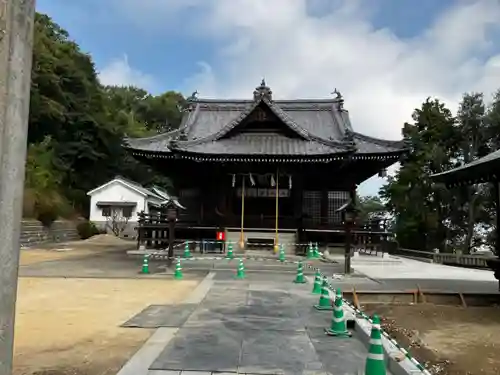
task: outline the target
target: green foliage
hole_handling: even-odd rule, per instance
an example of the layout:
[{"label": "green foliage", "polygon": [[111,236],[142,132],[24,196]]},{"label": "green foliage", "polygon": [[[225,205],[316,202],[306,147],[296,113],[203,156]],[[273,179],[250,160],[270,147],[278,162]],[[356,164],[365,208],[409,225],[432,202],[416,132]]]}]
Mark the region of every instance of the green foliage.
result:
[{"label": "green foliage", "polygon": [[94,223],[89,221],[85,221],[80,223],[79,223],[76,228],[79,235],[82,240],[87,239],[95,235],[97,235],[101,233]]},{"label": "green foliage", "polygon": [[358,219],[362,222],[367,222],[374,219],[381,219],[385,217],[387,213],[387,210],[384,204],[378,196],[362,196],[357,199]]},{"label": "green foliage", "polygon": [[53,165],[54,155],[54,151],[50,137],[46,137],[43,141],[37,144],[30,144],[28,149],[26,165],[25,191],[23,208],[25,217],[38,218],[44,225],[49,226],[60,215],[68,212],[67,203],[65,199],[60,193],[59,188],[62,178]]},{"label": "green foliage", "polygon": [[473,247],[483,242],[490,242],[490,238],[485,240],[479,230],[491,229],[495,213],[491,189],[488,184],[449,189],[441,184],[435,184],[429,176],[475,160],[485,155],[500,144],[497,139],[500,128],[500,97],[497,93],[492,104],[487,109],[481,93],[464,94],[455,118],[442,103],[436,100],[426,100],[420,109],[415,110],[413,117],[414,124],[405,124],[403,135],[412,152],[400,169],[381,190],[381,197],[387,200],[387,207],[395,217],[396,234],[401,246],[429,250],[436,248],[446,251],[460,250],[466,253]]},{"label": "green foliage", "polygon": [[[68,33],[57,25],[47,15],[37,14],[35,21],[35,33],[28,141],[29,147],[26,183],[25,215],[42,218],[47,223],[61,215],[70,215],[71,211],[86,214],[89,206],[87,192],[119,174],[143,184],[151,182],[154,178],[150,168],[139,163],[128,155],[122,146],[124,136],[147,136],[179,126],[184,99],[181,94],[170,91],[158,96],[154,96],[141,89],[130,87],[102,87],[98,80],[94,65],[90,56],[82,52],[77,44],[70,40]],[[171,184],[164,176],[153,181],[163,186]]]},{"label": "green foliage", "polygon": [[388,201],[387,207],[395,217],[395,229],[398,240],[403,247],[416,247],[422,249],[443,248],[446,240],[446,229],[443,222],[447,214],[447,204],[451,198],[447,190],[434,185],[430,179],[430,175],[452,167],[452,159],[456,154],[458,147],[457,141],[458,137],[455,125],[455,119],[447,108],[438,100],[427,99],[420,109],[416,109],[413,115],[413,124],[405,123],[403,131],[403,137],[411,149],[411,153],[394,178],[390,178],[388,184],[381,189],[381,196]]}]

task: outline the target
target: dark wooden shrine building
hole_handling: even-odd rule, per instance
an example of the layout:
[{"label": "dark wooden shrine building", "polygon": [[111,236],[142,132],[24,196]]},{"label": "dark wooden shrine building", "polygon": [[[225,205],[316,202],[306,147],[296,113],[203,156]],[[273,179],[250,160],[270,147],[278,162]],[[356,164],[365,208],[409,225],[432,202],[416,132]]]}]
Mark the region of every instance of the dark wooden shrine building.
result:
[{"label": "dark wooden shrine building", "polygon": [[247,240],[258,237],[274,239],[278,233],[281,241],[307,241],[319,233],[342,232],[341,212],[336,211],[354,196],[357,185],[398,161],[406,151],[403,142],[377,139],[355,132],[352,127],[340,93],[335,91],[335,98],[315,100],[273,100],[271,91],[264,81],[255,90],[251,100],[218,100],[198,99],[195,94],[190,98],[180,127],[174,131],[146,138],[127,139],[127,147],[135,156],[173,179],[179,201],[187,209],[181,213],[177,227],[186,239],[213,239],[217,230],[225,231],[227,240],[238,242],[242,236]]}]

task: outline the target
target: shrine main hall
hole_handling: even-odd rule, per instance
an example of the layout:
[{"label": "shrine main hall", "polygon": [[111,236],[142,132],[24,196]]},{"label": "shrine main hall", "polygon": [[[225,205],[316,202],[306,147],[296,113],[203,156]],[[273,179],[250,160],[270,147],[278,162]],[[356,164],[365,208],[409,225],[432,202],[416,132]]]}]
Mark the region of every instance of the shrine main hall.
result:
[{"label": "shrine main hall", "polygon": [[257,241],[296,243],[311,241],[334,241],[334,235],[343,231],[342,207],[355,200],[357,185],[377,174],[383,175],[387,167],[399,161],[408,151],[403,142],[374,138],[355,131],[341,95],[336,89],[332,98],[274,100],[270,89],[263,80],[248,99],[236,100],[201,99],[194,95],[187,99],[181,124],[178,129],[146,138],[127,138],[126,146],[133,156],[172,179],[178,200],[185,209],[180,211],[176,229],[176,237],[188,240],[216,240],[216,234],[223,233],[224,240],[243,245]]}]

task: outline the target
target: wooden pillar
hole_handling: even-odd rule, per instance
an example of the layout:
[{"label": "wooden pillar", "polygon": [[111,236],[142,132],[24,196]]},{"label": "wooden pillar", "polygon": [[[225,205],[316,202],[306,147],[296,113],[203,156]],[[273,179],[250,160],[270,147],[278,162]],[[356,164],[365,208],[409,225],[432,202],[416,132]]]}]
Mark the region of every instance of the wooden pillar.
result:
[{"label": "wooden pillar", "polygon": [[298,174],[293,176],[292,181],[292,189],[291,193],[293,197],[294,201],[294,216],[298,221],[302,221],[303,209],[303,186],[304,186],[303,182],[302,175]]},{"label": "wooden pillar", "polygon": [[496,207],[496,242],[495,244],[496,254],[500,259],[500,187],[500,183],[498,182],[493,182],[494,188],[494,192]]},{"label": "wooden pillar", "polygon": [[321,211],[320,218],[320,225],[328,225],[328,188],[323,188],[321,192],[321,206],[320,213]]}]

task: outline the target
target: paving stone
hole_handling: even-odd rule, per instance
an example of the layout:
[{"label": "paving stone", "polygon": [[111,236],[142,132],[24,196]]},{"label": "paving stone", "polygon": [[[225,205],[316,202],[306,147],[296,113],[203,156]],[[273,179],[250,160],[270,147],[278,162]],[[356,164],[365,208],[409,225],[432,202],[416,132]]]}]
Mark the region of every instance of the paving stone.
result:
[{"label": "paving stone", "polygon": [[223,288],[214,288],[209,291],[206,296],[202,302],[202,305],[207,306],[219,307],[223,306],[244,305],[247,303],[247,295],[248,293],[245,286],[245,289]]},{"label": "paving stone", "polygon": [[226,312],[226,315],[231,316],[249,317],[274,318],[299,318],[297,311],[292,307],[287,308],[283,308],[283,306],[275,305],[248,305],[246,306],[238,306],[236,309]]},{"label": "paving stone", "polygon": [[129,320],[123,323],[122,327],[156,328],[163,327],[181,327],[197,306],[196,304],[181,304],[177,305],[150,305],[138,314],[133,317]]},{"label": "paving stone", "polygon": [[219,311],[212,309],[203,307],[199,307],[194,311],[186,322],[185,321],[184,327],[189,328],[208,326],[212,326],[216,324],[220,324],[224,318],[224,314],[223,311]]},{"label": "paving stone", "polygon": [[309,338],[305,332],[267,331],[254,330],[256,331],[247,331],[243,343],[241,354],[240,372],[259,374],[270,374],[274,373],[287,374],[302,374],[307,371],[322,371],[322,365]]},{"label": "paving stone", "polygon": [[220,324],[215,327],[182,328],[175,337],[166,347],[150,367],[150,369],[159,370],[209,371],[226,372],[236,372],[238,367],[240,352],[243,340],[243,332],[230,329]]},{"label": "paving stone", "polygon": [[249,290],[248,294],[247,303],[249,305],[258,305],[262,306],[273,305],[277,306],[278,305],[294,305],[296,301],[290,293],[283,291],[273,291],[253,290]]},{"label": "paving stone", "polygon": [[251,330],[277,331],[305,331],[305,327],[303,321],[299,318],[270,318],[248,317],[243,319],[239,322],[241,327],[246,331]]},{"label": "paving stone", "polygon": [[317,354],[323,365],[326,372],[333,374],[355,374],[364,369],[367,353],[367,349],[363,343],[357,339],[355,335],[351,338],[343,338],[333,337],[326,335],[324,329],[318,328],[308,328],[307,331]]}]

